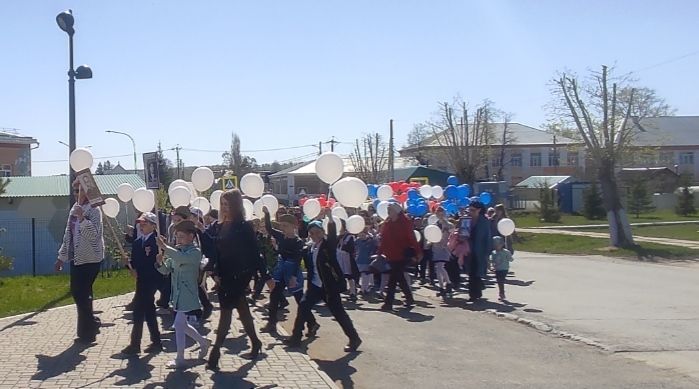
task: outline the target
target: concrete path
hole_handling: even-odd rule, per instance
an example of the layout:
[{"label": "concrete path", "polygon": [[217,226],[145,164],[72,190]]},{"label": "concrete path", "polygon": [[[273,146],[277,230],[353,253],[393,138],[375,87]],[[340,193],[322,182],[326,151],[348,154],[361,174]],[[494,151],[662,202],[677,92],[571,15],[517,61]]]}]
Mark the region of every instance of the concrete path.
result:
[{"label": "concrete path", "polygon": [[563,256],[517,252],[507,293],[509,299],[517,308],[512,312],[518,316],[548,324],[556,331],[582,337],[600,344],[610,351],[699,378],[699,276],[699,262],[649,263],[598,256]]},{"label": "concrete path", "polygon": [[[539,234],[547,234],[570,235],[581,236],[604,239],[609,239],[609,233],[592,232],[552,229],[530,228],[517,228],[518,232],[534,233]],[[647,237],[634,235],[634,240],[637,242],[644,242],[683,247],[699,250],[699,241],[684,240],[655,237]]]},{"label": "concrete path", "polygon": [[[606,224],[583,224],[581,225],[561,225],[549,226],[529,227],[532,229],[567,229],[606,228],[610,225]],[[688,220],[684,221],[677,221],[655,222],[648,222],[630,223],[631,227],[638,226],[636,227],[649,226],[661,226],[674,225],[695,224],[699,224],[699,220]]]},{"label": "concrete path", "polygon": [[[215,374],[204,369],[204,361],[195,360],[198,345],[188,349],[186,356],[191,359],[192,367],[187,370],[175,371],[165,368],[165,363],[175,357],[174,332],[163,332],[164,337],[172,340],[165,343],[166,351],[157,355],[141,354],[140,358],[122,359],[117,353],[129,343],[130,325],[122,307],[132,298],[128,295],[96,300],[95,305],[103,324],[95,345],[88,348],[73,343],[75,332],[75,309],[72,305],[43,312],[0,319],[0,335],[4,341],[0,354],[0,388],[100,388],[123,387],[146,388],[304,388],[330,388],[335,387],[331,380],[305,354],[288,351],[276,340],[266,335],[262,335],[264,357],[252,363],[237,356],[249,347],[246,338],[240,333],[241,323],[235,319],[229,338],[222,351],[221,372]],[[215,312],[211,322],[218,324],[218,316]],[[261,323],[259,314],[256,314],[258,329]],[[148,337],[144,328],[145,347]],[[214,334],[210,333],[208,338],[213,339]]]}]

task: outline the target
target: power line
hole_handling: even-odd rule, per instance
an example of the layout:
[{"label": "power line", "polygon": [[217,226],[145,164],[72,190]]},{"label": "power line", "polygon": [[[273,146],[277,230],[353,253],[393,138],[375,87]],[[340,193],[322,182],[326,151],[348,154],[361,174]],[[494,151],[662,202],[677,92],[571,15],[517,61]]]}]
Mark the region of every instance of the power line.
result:
[{"label": "power line", "polygon": [[694,51],[677,57],[671,58],[667,60],[639,69],[629,72],[629,74],[640,72],[658,67],[678,61],[691,56],[699,54],[699,50]]},{"label": "power line", "polygon": [[[103,156],[97,157],[93,157],[94,160],[107,159],[114,158],[129,157],[133,155],[134,154],[127,154],[123,155]],[[31,162],[36,163],[51,163],[66,162],[70,161],[67,159],[62,159],[58,160],[34,160]]]},{"label": "power line", "polygon": [[[315,145],[303,145],[299,146],[295,146],[275,148],[266,149],[248,150],[241,150],[241,153],[247,153],[266,152],[279,151],[297,149],[312,147],[318,147]],[[182,148],[183,151],[198,152],[219,153],[223,153],[231,151],[229,150],[214,150],[200,149],[186,148]]]}]

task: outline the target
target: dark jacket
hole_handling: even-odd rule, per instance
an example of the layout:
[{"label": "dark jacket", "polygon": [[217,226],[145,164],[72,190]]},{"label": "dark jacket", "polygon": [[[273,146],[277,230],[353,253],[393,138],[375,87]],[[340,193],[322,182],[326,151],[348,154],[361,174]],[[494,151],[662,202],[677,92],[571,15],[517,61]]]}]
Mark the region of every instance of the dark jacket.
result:
[{"label": "dark jacket", "polygon": [[203,253],[209,260],[205,270],[212,271],[214,275],[220,277],[223,283],[232,279],[243,279],[251,277],[258,271],[266,274],[266,266],[260,255],[255,231],[249,222],[241,221],[224,227],[223,223],[215,223],[208,227],[204,233],[199,236]]},{"label": "dark jacket", "polygon": [[139,281],[148,280],[154,280],[161,279],[162,275],[158,271],[156,267],[156,259],[159,249],[156,240],[156,232],[153,232],[144,242],[142,238],[135,239],[132,244],[130,264],[137,273],[137,277]]},{"label": "dark jacket", "polygon": [[476,220],[472,222],[470,237],[471,255],[471,259],[478,262],[478,277],[485,277],[487,269],[487,262],[492,251],[492,241],[491,222],[481,214]]},{"label": "dark jacket", "polygon": [[[336,225],[333,221],[328,224],[328,233],[326,237],[320,244],[317,259],[317,266],[320,279],[323,285],[323,289],[326,295],[343,293],[346,289],[346,284],[343,273],[337,261],[337,234]],[[311,287],[315,269],[312,262],[313,258],[312,250],[308,248],[305,258],[305,265],[307,270],[308,286]]]}]

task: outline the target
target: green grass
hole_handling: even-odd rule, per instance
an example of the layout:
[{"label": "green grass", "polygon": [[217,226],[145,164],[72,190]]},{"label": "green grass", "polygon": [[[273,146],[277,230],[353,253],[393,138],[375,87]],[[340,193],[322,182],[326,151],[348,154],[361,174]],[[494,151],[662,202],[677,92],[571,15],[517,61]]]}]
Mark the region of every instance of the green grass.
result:
[{"label": "green grass", "polygon": [[[548,223],[540,221],[539,217],[537,213],[527,213],[513,212],[511,216],[518,227],[523,228],[549,226],[589,225],[600,224],[607,224],[607,219],[597,220],[589,220],[580,215],[571,215],[563,214],[560,223]],[[630,223],[653,222],[676,221],[699,220],[699,216],[694,216],[686,217],[677,215],[671,210],[663,210],[641,215],[637,218],[630,214]]]},{"label": "green grass", "polygon": [[[634,236],[654,237],[675,239],[686,240],[699,241],[699,224],[685,224],[681,225],[646,226],[632,226],[632,229]],[[576,229],[577,231],[592,232],[608,232],[608,228],[586,228],[582,229]]]},{"label": "green grass", "polygon": [[648,259],[667,259],[676,260],[699,259],[699,250],[695,250],[677,246],[673,246],[650,243],[643,243],[635,249],[624,249],[610,248],[608,239],[568,235],[523,233],[518,232],[514,246],[516,250],[544,253],[559,254],[588,255],[603,255],[617,257]]},{"label": "green grass", "polygon": [[[61,306],[73,303],[69,288],[69,275],[49,275],[47,276],[23,276],[0,278],[0,317],[3,317]],[[125,270],[111,272],[111,276],[107,277],[106,273],[99,273],[93,288],[95,298],[103,298],[126,293],[134,290],[135,286],[134,278]]]}]

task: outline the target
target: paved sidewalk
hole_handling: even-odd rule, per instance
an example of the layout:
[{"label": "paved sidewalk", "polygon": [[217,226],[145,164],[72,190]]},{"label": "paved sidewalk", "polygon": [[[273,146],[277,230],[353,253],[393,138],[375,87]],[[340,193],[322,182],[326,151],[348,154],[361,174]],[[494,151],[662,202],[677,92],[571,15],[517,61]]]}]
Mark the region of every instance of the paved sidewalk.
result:
[{"label": "paved sidewalk", "polygon": [[[549,234],[570,235],[581,236],[605,239],[609,239],[609,234],[607,233],[592,232],[576,231],[553,229],[529,228],[517,228],[518,232],[534,233],[541,234]],[[634,240],[637,242],[644,242],[653,243],[690,248],[699,250],[699,241],[685,240],[674,239],[654,237],[647,237],[634,235]]]},{"label": "paved sidewalk", "polygon": [[[196,360],[197,346],[192,345],[187,351],[192,367],[187,370],[178,371],[167,369],[164,364],[175,356],[174,332],[163,331],[165,352],[157,355],[141,354],[140,358],[122,359],[118,353],[128,342],[131,327],[123,306],[130,301],[132,294],[95,300],[95,308],[103,324],[95,345],[89,348],[74,344],[76,313],[73,305],[40,312],[0,319],[0,335],[4,341],[0,356],[0,388],[105,388],[109,387],[176,388],[334,388],[334,384],[306,354],[289,351],[277,340],[265,334],[260,334],[263,344],[263,355],[255,362],[237,357],[249,349],[247,338],[241,332],[242,325],[234,319],[229,337],[222,350],[219,374],[204,369],[204,361]],[[215,312],[207,327],[218,324],[218,312]],[[258,332],[262,322],[258,312],[254,311]],[[147,345],[148,335],[145,327],[143,347]],[[211,331],[207,336],[213,340],[215,334]],[[159,316],[159,321],[166,320],[167,316]]]}]

